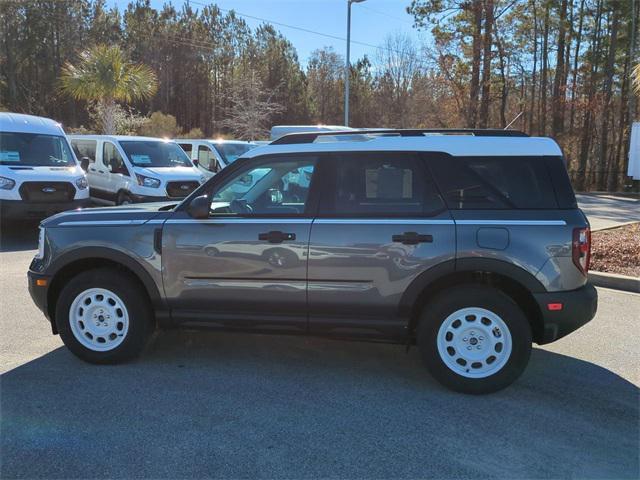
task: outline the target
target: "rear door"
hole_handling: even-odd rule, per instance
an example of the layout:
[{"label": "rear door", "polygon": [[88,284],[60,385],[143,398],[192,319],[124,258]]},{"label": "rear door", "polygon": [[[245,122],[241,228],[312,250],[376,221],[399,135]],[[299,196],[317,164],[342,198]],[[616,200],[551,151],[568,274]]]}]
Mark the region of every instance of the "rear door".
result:
[{"label": "rear door", "polygon": [[368,334],[390,336],[402,336],[408,319],[400,313],[402,295],[410,284],[421,274],[434,266],[449,262],[452,270],[455,256],[455,229],[454,224],[422,160],[415,154],[404,152],[342,153],[331,159],[320,200],[319,214],[312,227],[309,250],[308,287],[309,316],[310,331],[317,333],[348,334]]}]

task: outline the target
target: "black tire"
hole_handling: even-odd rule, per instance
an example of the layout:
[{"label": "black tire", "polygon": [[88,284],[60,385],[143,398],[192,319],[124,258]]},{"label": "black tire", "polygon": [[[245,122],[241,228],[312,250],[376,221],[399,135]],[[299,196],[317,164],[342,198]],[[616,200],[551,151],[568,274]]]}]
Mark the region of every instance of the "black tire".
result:
[{"label": "black tire", "polygon": [[120,192],[117,197],[117,205],[130,204],[134,203],[132,198],[128,193],[124,192]]},{"label": "black tire", "polygon": [[[464,285],[448,289],[437,296],[424,307],[418,327],[417,341],[422,358],[431,374],[443,385],[457,392],[473,394],[487,394],[503,389],[512,383],[521,375],[528,363],[532,347],[532,336],[530,324],[519,306],[508,296],[498,289],[483,285]],[[503,367],[484,378],[470,378],[456,372],[444,362],[438,350],[437,338],[440,327],[450,315],[459,310],[472,307],[479,307],[497,314],[506,325],[511,335],[512,351]],[[461,328],[471,328],[466,323]],[[483,322],[488,320],[482,317]],[[472,322],[476,320],[466,320]]]},{"label": "black tire", "polygon": [[[63,342],[76,356],[88,362],[98,364],[110,364],[123,362],[134,358],[139,355],[144,348],[147,340],[153,329],[153,313],[145,291],[131,275],[111,268],[101,268],[84,272],[71,279],[61,291],[56,306],[56,326]],[[107,351],[94,351],[80,343],[72,331],[69,316],[71,306],[75,298],[83,292],[92,288],[101,288],[111,291],[121,299],[128,313],[129,319],[129,327],[124,339],[117,347]]]}]

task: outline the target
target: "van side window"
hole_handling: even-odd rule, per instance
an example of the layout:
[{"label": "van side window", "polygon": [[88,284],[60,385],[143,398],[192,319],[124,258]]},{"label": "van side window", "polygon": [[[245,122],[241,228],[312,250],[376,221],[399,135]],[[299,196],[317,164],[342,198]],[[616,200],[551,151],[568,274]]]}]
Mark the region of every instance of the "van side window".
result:
[{"label": "van side window", "polygon": [[552,182],[543,157],[460,157],[443,156],[429,160],[432,171],[450,209],[539,209],[558,208]]},{"label": "van side window", "polygon": [[198,146],[198,160],[200,165],[204,168],[208,170],[216,173],[219,169],[216,158],[212,151],[208,147],[204,146]]},{"label": "van side window", "polygon": [[192,158],[191,156],[193,148],[193,145],[189,143],[179,143],[179,145],[185,152],[190,157],[188,158]]},{"label": "van side window", "polygon": [[72,147],[75,153],[78,160],[81,161],[85,157],[89,159],[89,163],[95,163],[96,157],[97,141],[93,140],[77,140],[73,139],[71,142]]},{"label": "van side window", "polygon": [[116,148],[115,145],[110,142],[105,142],[103,148],[103,162],[106,167],[110,169],[111,173],[118,173],[126,176],[130,176],[127,168],[122,157]]},{"label": "van side window", "polygon": [[321,201],[321,214],[333,216],[355,216],[376,217],[384,216],[431,215],[444,210],[444,204],[425,167],[417,158],[411,155],[394,153],[355,153],[339,155],[332,163],[335,186],[329,190],[327,199]]}]

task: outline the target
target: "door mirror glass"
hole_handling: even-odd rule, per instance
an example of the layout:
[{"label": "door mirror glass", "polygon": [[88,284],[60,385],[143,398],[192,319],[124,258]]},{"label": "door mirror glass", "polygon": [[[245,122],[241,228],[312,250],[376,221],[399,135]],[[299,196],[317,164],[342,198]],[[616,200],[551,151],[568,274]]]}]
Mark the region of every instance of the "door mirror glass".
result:
[{"label": "door mirror glass", "polygon": [[192,159],[192,162],[196,167],[199,166],[199,160],[197,159]]},{"label": "door mirror glass", "polygon": [[187,211],[190,216],[195,219],[204,219],[208,218],[211,202],[207,195],[202,195],[193,199],[188,206]]},{"label": "door mirror glass", "polygon": [[80,161],[80,165],[81,167],[84,171],[88,171],[89,164],[91,161],[91,159],[87,157],[82,157]]}]

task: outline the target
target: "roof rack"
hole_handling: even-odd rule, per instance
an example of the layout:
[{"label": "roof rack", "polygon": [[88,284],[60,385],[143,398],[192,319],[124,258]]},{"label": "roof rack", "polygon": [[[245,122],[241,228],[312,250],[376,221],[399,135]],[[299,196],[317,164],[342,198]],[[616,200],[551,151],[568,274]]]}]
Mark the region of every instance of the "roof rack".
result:
[{"label": "roof rack", "polygon": [[349,135],[353,136],[362,135],[394,136],[409,137],[414,137],[423,136],[431,134],[456,135],[467,135],[489,137],[529,137],[523,132],[515,130],[493,129],[361,129],[359,130],[337,131],[329,131],[294,133],[287,134],[271,142],[271,145],[300,144],[313,143],[318,137],[325,136],[338,136]]}]

